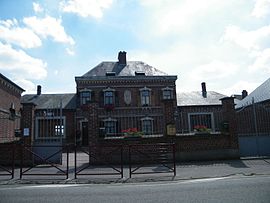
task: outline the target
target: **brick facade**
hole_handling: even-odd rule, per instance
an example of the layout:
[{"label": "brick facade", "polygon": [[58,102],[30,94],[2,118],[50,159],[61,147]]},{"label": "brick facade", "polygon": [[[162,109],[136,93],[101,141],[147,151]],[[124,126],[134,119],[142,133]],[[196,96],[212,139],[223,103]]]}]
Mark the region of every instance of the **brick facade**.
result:
[{"label": "brick facade", "polygon": [[[89,134],[89,142],[94,142],[99,135],[100,131],[100,128],[104,127],[103,121],[110,118],[115,120],[117,123],[117,132],[118,136],[121,136],[121,132],[125,129],[132,128],[136,128],[140,131],[142,131],[141,120],[146,117],[153,119],[153,131],[162,135],[166,133],[166,123],[174,124],[174,113],[176,109],[175,84],[176,76],[127,76],[125,77],[114,76],[110,77],[76,77],[78,101],[80,98],[80,92],[86,89],[87,90],[91,91],[91,100],[89,104],[80,105],[80,102],[77,102],[78,107],[77,112],[77,122],[84,120],[88,120]],[[114,92],[114,103],[112,109],[107,110],[104,104],[104,91],[109,88]],[[145,88],[150,89],[150,104],[146,106],[141,104],[141,90]],[[162,89],[167,87],[172,88],[173,98],[169,100],[163,100],[162,95]],[[130,102],[125,102],[125,92],[130,91]],[[134,119],[129,122],[128,119]],[[77,126],[81,126],[78,123]]]},{"label": "brick facade", "polygon": [[[20,102],[21,94],[24,90],[11,81],[7,78],[1,74],[0,75],[0,127],[0,142],[8,142],[12,141],[16,139],[14,133],[15,129],[20,129],[20,112],[21,106]],[[11,107],[15,111],[15,115],[14,119],[10,119],[10,111]]]}]

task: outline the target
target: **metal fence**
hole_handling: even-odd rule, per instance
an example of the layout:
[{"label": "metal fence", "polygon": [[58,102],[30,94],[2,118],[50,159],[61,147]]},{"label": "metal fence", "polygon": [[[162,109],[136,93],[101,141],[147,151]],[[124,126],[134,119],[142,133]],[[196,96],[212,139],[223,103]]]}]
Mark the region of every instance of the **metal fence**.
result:
[{"label": "metal fence", "polygon": [[142,174],[165,173],[172,173],[176,176],[175,155],[175,144],[169,143],[161,143],[157,144],[143,144],[129,145],[129,175],[131,179],[132,175],[138,174]]},{"label": "metal fence", "polygon": [[121,178],[123,178],[123,145],[103,145],[98,147],[95,145],[90,145],[87,147],[75,146],[74,151],[75,155],[75,179],[79,176],[91,176],[112,175],[120,175]]},{"label": "metal fence", "polygon": [[[28,145],[21,143],[20,144],[2,145],[0,146],[2,150],[6,151],[6,162],[3,162],[3,155],[0,156],[0,175],[13,179],[15,168],[20,179],[67,179],[71,177],[78,178],[93,178],[109,176],[124,178],[124,163],[127,164],[127,168],[129,169],[129,178],[136,174],[137,175],[159,173],[172,173],[176,176],[175,159],[175,144],[166,144],[160,143],[156,144],[110,145],[93,145],[85,147],[70,145]],[[37,153],[36,149],[40,149],[41,147],[46,153]]]},{"label": "metal fence", "polygon": [[[69,152],[70,148],[69,145],[29,145],[21,144],[20,149],[20,180],[25,176],[64,176],[68,180],[69,170]],[[42,153],[38,153],[36,149],[41,149],[39,148],[43,148]],[[63,160],[63,156],[65,159]]]},{"label": "metal fence", "polygon": [[14,178],[14,173],[15,155],[15,144],[4,143],[0,143],[1,152],[0,165],[0,176],[11,177],[9,178]]}]

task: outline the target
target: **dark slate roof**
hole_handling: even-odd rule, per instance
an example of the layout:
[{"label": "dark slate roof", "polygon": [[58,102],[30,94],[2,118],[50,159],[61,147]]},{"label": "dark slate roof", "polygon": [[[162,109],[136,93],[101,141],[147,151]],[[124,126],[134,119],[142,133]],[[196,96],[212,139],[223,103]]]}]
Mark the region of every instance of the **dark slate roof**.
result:
[{"label": "dark slate roof", "polygon": [[268,100],[270,100],[270,78],[267,80],[262,84],[258,87],[246,97],[244,99],[237,103],[236,107],[234,108],[240,108],[244,106],[248,106],[248,105],[252,104],[253,97],[254,99],[254,103],[257,103],[262,102]]},{"label": "dark slate roof", "polygon": [[62,108],[65,109],[76,109],[76,94],[72,93],[74,94],[44,94],[38,95],[30,94],[22,96],[21,101],[22,104],[27,103],[31,103],[35,104],[37,109],[53,109],[58,108],[60,107],[60,103],[62,100]]},{"label": "dark slate roof", "polygon": [[167,75],[167,74],[143,62],[139,61],[128,61],[126,65],[122,65],[117,62],[102,62],[92,69],[82,76],[83,77],[101,76],[105,76],[107,72],[115,72],[117,76],[133,76],[135,75],[135,71],[140,72],[144,72],[146,76],[147,75],[151,76],[158,75]]},{"label": "dark slate roof", "polygon": [[193,91],[191,92],[182,92],[177,94],[177,105],[180,106],[193,106],[212,105],[221,105],[221,103],[220,99],[228,96],[212,91],[207,91],[207,96],[206,98],[202,96],[202,92],[200,91]]}]

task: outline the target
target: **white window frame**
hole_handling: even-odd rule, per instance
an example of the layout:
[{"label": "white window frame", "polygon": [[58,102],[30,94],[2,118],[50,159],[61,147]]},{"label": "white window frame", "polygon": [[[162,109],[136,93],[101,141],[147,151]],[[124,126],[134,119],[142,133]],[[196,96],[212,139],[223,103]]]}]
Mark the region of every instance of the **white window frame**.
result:
[{"label": "white window frame", "polygon": [[[165,100],[169,100],[174,98],[173,92],[173,88],[167,87],[165,88],[163,88],[162,91],[162,98]],[[164,94],[166,93],[170,93],[168,95]]]},{"label": "white window frame", "polygon": [[[153,120],[155,119],[148,117],[143,118],[141,119],[142,125],[142,130],[145,135],[149,135],[153,134]],[[146,128],[145,129],[145,125],[146,127],[145,122],[149,122],[150,120],[150,131],[148,131],[148,127]]]},{"label": "white window frame", "polygon": [[[91,94],[92,91],[89,89],[85,89],[87,88],[83,89],[79,91],[80,97],[80,103],[81,105],[88,104],[90,102],[91,102],[92,99]],[[89,96],[87,100],[87,97],[82,97],[83,92],[84,93],[89,93]]]},{"label": "white window frame", "polygon": [[[49,120],[59,120],[61,119],[61,117],[59,116],[55,117],[36,117],[35,122],[35,138],[36,140],[49,139],[61,138],[61,136],[48,136],[40,137],[39,134],[39,121],[42,120],[47,120],[49,121],[47,122],[51,122]],[[64,116],[62,116],[62,120],[63,135],[62,138],[66,138],[66,117]],[[56,130],[55,127],[61,125],[55,125],[53,130],[55,134]]]},{"label": "white window frame", "polygon": [[191,116],[198,115],[210,115],[211,117],[211,129],[209,129],[213,132],[215,132],[215,127],[214,116],[213,112],[196,112],[192,113],[188,113],[188,118],[189,132],[193,132],[192,128],[193,130],[193,127],[191,125]]},{"label": "white window frame", "polygon": [[[106,135],[111,135],[115,136],[117,132],[116,125],[117,120],[116,119],[108,118],[103,120],[104,124],[105,130]],[[108,132],[108,126],[107,128],[108,124],[109,123],[113,123],[112,128],[111,126],[109,127],[114,129],[113,130],[112,132]]]},{"label": "white window frame", "polygon": [[[107,105],[114,105],[115,103],[115,90],[111,88],[108,88],[103,90],[104,94],[104,103],[105,107]],[[112,95],[110,96],[106,95],[107,93],[111,93]],[[106,102],[108,101],[108,97],[110,98],[109,101],[111,102]]]},{"label": "white window frame", "polygon": [[[141,105],[144,106],[150,106],[151,102],[151,89],[146,87],[142,88],[141,87],[140,91]],[[147,94],[149,95],[144,95],[145,92],[149,93]]]}]

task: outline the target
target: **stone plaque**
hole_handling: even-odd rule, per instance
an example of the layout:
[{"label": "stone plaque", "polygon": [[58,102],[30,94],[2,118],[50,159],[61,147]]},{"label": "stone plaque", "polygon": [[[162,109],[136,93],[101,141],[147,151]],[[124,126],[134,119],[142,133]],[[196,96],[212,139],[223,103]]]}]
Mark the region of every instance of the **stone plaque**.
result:
[{"label": "stone plaque", "polygon": [[131,104],[132,99],[131,96],[131,91],[127,90],[125,90],[124,93],[124,100],[127,105]]}]

